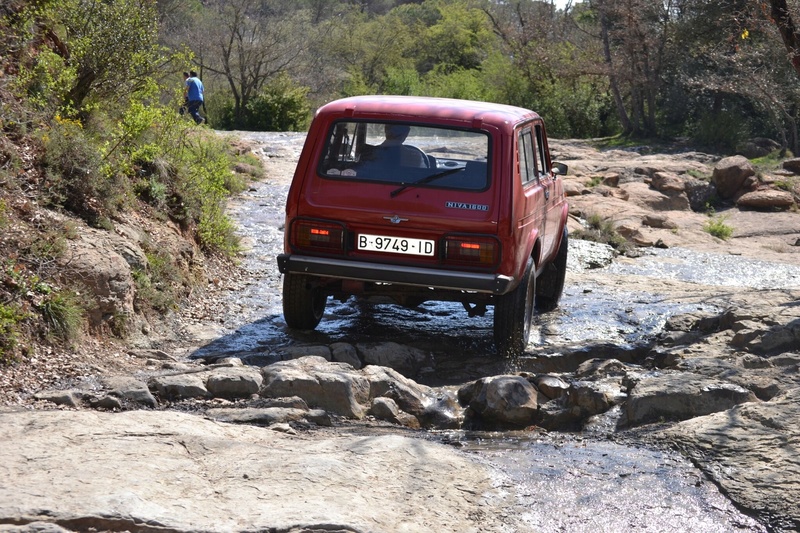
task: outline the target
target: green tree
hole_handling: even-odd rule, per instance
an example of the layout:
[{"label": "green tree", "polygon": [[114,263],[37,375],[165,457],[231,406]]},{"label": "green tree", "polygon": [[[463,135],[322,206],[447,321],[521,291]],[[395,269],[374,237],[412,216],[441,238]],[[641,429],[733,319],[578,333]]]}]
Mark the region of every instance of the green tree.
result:
[{"label": "green tree", "polygon": [[147,86],[162,60],[162,51],[157,44],[158,26],[155,0],[109,0],[102,2],[91,0],[48,0],[39,12],[41,16],[40,21],[67,67],[73,68],[75,73],[72,85],[66,90],[63,105],[79,111],[104,99],[111,100],[129,97]]},{"label": "green tree", "polygon": [[307,12],[286,9],[281,3],[257,0],[214,0],[207,3],[208,12],[200,19],[199,26],[203,38],[187,43],[195,53],[196,60],[205,72],[220,77],[227,86],[233,100],[234,126],[242,125],[250,101],[257,96],[266,83],[282,72],[291,72],[294,67],[299,64],[306,49],[306,44],[313,36]]}]

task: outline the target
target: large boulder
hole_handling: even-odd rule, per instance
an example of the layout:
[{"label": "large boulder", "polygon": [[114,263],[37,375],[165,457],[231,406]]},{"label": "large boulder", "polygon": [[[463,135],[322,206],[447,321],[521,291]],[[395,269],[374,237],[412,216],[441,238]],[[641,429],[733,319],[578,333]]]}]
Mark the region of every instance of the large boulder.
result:
[{"label": "large boulder", "polygon": [[719,161],[715,166],[712,175],[712,181],[721,199],[735,198],[745,184],[747,179],[756,175],[755,169],[748,159],[743,156],[738,155],[725,158]]},{"label": "large boulder", "polygon": [[736,202],[737,206],[755,209],[769,210],[778,209],[788,209],[795,205],[794,198],[791,192],[774,189],[761,189],[754,191],[745,193],[738,198]]}]

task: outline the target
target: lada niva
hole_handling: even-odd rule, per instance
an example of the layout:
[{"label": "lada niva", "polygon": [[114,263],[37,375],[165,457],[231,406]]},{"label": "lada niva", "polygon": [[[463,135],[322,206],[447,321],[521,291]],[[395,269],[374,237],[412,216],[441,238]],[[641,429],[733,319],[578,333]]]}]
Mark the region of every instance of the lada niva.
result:
[{"label": "lada niva", "polygon": [[353,296],[392,302],[413,308],[428,300],[461,302],[469,316],[482,316],[492,306],[494,342],[498,353],[513,356],[522,354],[527,346],[534,310],[551,311],[557,306],[564,286],[568,249],[566,223],[568,208],[559,176],[567,173],[566,165],[551,162],[544,123],[538,113],[518,107],[482,102],[425,97],[389,96],[361,96],[336,100],[318,109],[312,122],[289,191],[286,206],[284,253],[276,258],[283,277],[283,315],[290,329],[313,330],[322,319],[328,296],[345,301]]}]

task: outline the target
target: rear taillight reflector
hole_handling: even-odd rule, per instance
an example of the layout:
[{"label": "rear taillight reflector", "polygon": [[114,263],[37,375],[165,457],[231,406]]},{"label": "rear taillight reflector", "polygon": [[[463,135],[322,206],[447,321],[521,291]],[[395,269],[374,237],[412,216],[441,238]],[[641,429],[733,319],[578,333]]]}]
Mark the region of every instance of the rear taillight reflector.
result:
[{"label": "rear taillight reflector", "polygon": [[304,220],[296,220],[292,225],[291,243],[293,247],[313,251],[319,251],[329,253],[340,253],[344,251],[344,228],[337,224],[324,222]]},{"label": "rear taillight reflector", "polygon": [[455,237],[451,236],[446,238],[445,245],[445,262],[464,265],[485,266],[493,266],[498,262],[499,254],[499,244],[494,238],[488,237]]}]

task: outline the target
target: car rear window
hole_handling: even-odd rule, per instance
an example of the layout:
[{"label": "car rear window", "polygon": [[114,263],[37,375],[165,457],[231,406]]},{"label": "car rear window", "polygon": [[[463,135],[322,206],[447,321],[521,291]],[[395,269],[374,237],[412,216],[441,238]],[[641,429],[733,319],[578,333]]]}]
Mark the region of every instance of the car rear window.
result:
[{"label": "car rear window", "polygon": [[390,183],[479,191],[488,188],[489,136],[482,131],[432,127],[408,123],[388,122],[340,121],[333,124],[328,134],[323,156],[319,163],[318,172],[323,178]]}]

